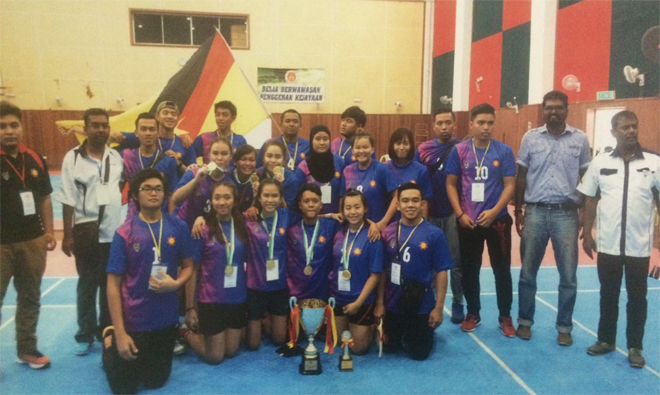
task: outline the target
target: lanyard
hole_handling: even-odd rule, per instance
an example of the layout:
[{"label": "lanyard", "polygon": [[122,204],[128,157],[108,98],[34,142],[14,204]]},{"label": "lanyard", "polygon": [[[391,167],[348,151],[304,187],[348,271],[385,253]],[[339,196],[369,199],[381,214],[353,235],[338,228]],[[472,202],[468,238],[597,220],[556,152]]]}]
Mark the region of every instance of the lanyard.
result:
[{"label": "lanyard", "polygon": [[319,225],[320,221],[318,218],[313,231],[311,246],[309,243],[303,220],[301,223],[301,227],[303,232],[304,240],[304,244],[306,255],[306,265],[309,266],[313,258],[313,252],[317,237],[319,229]]},{"label": "lanyard", "polygon": [[[234,133],[232,132],[230,132],[230,137],[229,139],[232,146],[232,150],[234,149],[233,147]],[[216,133],[218,137],[224,137],[220,135],[220,134],[219,130],[216,130]]]},{"label": "lanyard", "polygon": [[290,161],[291,159],[294,161],[294,165],[295,165],[295,161],[296,159],[299,145],[299,141],[297,138],[296,143],[296,145],[294,155],[292,156],[288,145],[282,135],[281,139],[287,149],[287,153],[289,154]]},{"label": "lanyard", "polygon": [[398,250],[398,255],[400,256],[401,251],[403,251],[405,247],[414,233],[418,227],[424,220],[425,219],[421,218],[420,222],[414,227],[403,244],[403,245],[400,245],[401,229],[401,221],[399,221],[397,235],[397,246],[400,246]]},{"label": "lanyard", "polygon": [[[173,150],[173,146],[174,146],[176,140],[176,136],[173,137],[172,142],[169,148],[169,150]],[[158,138],[158,142],[161,150],[163,151],[167,151],[165,150],[164,150],[162,145],[161,138]]]},{"label": "lanyard", "polygon": [[278,215],[277,211],[275,211],[275,215],[273,221],[273,223],[272,232],[269,232],[268,229],[266,221],[264,220],[262,216],[262,224],[266,232],[269,236],[268,247],[268,258],[269,260],[273,260],[274,252],[274,246],[275,242],[274,242],[276,230],[277,228],[278,219]]},{"label": "lanyard", "polygon": [[[157,150],[154,156],[154,161],[147,167],[149,168],[153,168],[159,155],[161,151]],[[138,149],[138,153],[141,166],[144,171],[145,168],[142,159],[142,155],[139,148]]]},{"label": "lanyard", "polygon": [[339,149],[339,154],[342,158],[346,158],[345,157],[348,151],[352,149],[352,148],[350,145],[343,154],[341,152],[343,145],[346,140],[343,138],[342,138]]},{"label": "lanyard", "polygon": [[26,188],[25,179],[25,169],[26,165],[25,160],[25,154],[21,154],[22,162],[22,171],[20,174],[13,164],[5,157],[5,161],[12,169],[19,178],[21,181],[24,189]]},{"label": "lanyard", "polygon": [[225,242],[226,262],[227,266],[232,266],[233,262],[233,257],[235,249],[235,233],[234,220],[232,216],[231,220],[230,231],[230,240],[228,241],[223,229],[222,224],[218,219],[218,224],[224,240]]},{"label": "lanyard", "polygon": [[159,221],[160,223],[159,238],[156,242],[156,238],[151,226],[140,213],[139,216],[148,226],[149,229],[156,248],[156,251],[159,263],[162,262],[161,255],[161,247],[162,237],[163,227],[163,223],[162,214]]},{"label": "lanyard", "polygon": [[342,264],[344,265],[344,269],[347,270],[349,269],[350,252],[352,249],[354,244],[362,229],[364,225],[364,221],[356,233],[356,235],[347,250],[348,239],[350,235],[350,229],[347,229],[346,235],[343,243],[342,254]]},{"label": "lanyard", "polygon": [[486,156],[488,151],[491,144],[491,143],[490,139],[486,148],[485,152],[480,163],[477,156],[476,149],[473,142],[473,137],[471,140],[472,147],[475,158],[475,162],[477,163],[477,180],[479,180],[480,179],[481,171]]}]

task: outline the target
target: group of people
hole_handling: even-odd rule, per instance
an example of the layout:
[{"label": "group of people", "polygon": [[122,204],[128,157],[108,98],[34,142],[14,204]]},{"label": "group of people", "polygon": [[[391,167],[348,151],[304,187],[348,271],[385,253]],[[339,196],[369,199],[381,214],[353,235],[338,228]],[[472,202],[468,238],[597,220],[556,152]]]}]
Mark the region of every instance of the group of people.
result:
[{"label": "group of people", "polygon": [[[238,110],[229,100],[215,103],[216,131],[200,134],[194,141],[174,133],[180,109],[172,100],[159,103],[154,114],[141,113],[135,121],[135,133],[111,133],[107,111],[89,108],[84,115],[85,141],[65,155],[57,200],[64,204],[62,251],[75,257],[78,272],[76,354],[87,355],[96,338],[103,343],[103,363],[111,389],[116,393],[135,392],[140,385],[158,388],[169,378],[174,351],[186,345],[210,365],[234,356],[243,341],[249,350],[258,349],[264,333],[289,356],[294,332],[288,330],[289,298],[334,300],[337,331],[351,330],[353,354],[366,354],[374,340],[375,329],[382,319],[386,352],[405,351],[412,359],[425,360],[433,348],[434,330],[441,324],[448,284],[452,294],[451,321],[470,333],[481,323],[480,272],[485,240],[495,280],[499,325],[504,336],[530,340],[535,310],[536,276],[550,239],[560,277],[557,321],[558,345],[571,346],[572,316],[577,290],[578,239],[582,228],[583,247],[589,256],[598,249],[598,271],[601,284],[601,315],[597,342],[586,351],[597,356],[614,350],[620,286],[624,270],[629,297],[627,339],[631,366],[643,367],[642,340],[646,316],[646,282],[652,245],[653,220],[660,180],[660,158],[639,146],[637,115],[623,110],[611,120],[617,147],[592,159],[587,135],[567,124],[568,98],[558,90],[545,94],[542,105],[545,124],[524,134],[517,161],[510,146],[492,138],[496,109],[483,103],[470,110],[470,134],[462,142],[454,136],[455,114],[447,107],[433,113],[434,138],[417,146],[412,131],[402,127],[391,133],[386,164],[375,160],[373,136],[365,132],[366,114],[358,106],[349,107],[341,116],[341,136],[333,141],[326,125],[312,126],[308,140],[300,136],[302,116],[291,108],[280,115],[282,136],[269,140],[258,151],[231,129]],[[16,321],[18,360],[35,368],[47,367],[51,361],[37,350],[35,333],[39,309],[39,290],[47,251],[55,249],[48,169],[42,156],[22,145],[21,111],[9,102],[0,103],[2,243],[1,299],[12,276],[18,293]],[[512,321],[511,232],[513,224],[521,237],[518,327]],[[121,218],[121,205],[128,203],[128,216]],[[515,222],[506,208],[513,201]],[[597,238],[591,233],[598,214]]]}]

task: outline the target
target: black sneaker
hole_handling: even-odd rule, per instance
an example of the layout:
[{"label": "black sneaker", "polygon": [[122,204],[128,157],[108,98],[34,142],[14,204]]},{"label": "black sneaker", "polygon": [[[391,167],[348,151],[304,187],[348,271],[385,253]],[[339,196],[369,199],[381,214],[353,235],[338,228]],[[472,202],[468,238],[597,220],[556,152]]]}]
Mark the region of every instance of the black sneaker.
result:
[{"label": "black sneaker", "polygon": [[587,352],[589,355],[598,356],[606,354],[615,350],[616,346],[614,344],[610,344],[605,342],[597,341],[595,344],[588,348]]},{"label": "black sneaker", "polygon": [[645,365],[645,360],[640,349],[634,348],[630,348],[629,351],[629,355],[628,357],[630,366],[636,368],[643,368]]},{"label": "black sneaker", "polygon": [[279,347],[276,351],[276,353],[283,357],[291,357],[298,356],[303,354],[303,348],[297,345],[295,347],[291,347],[286,343]]}]

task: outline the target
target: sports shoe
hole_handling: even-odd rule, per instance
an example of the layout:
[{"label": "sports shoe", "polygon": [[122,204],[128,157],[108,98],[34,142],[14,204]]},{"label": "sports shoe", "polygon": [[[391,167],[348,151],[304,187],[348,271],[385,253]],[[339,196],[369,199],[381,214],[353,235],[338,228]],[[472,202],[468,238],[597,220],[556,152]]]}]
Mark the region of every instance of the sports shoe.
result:
[{"label": "sports shoe", "polygon": [[177,332],[178,336],[175,342],[173,350],[173,355],[178,356],[183,355],[186,351],[186,345],[185,336],[189,331],[185,323],[177,325]]},{"label": "sports shoe", "polygon": [[520,338],[524,340],[530,340],[532,336],[531,326],[528,326],[520,324],[517,329],[516,331],[516,335]]},{"label": "sports shoe", "polygon": [[645,365],[645,360],[640,349],[634,348],[630,348],[629,351],[629,355],[628,357],[630,366],[636,368],[643,368]]},{"label": "sports shoe", "polygon": [[565,333],[559,332],[558,335],[557,341],[559,345],[564,346],[570,346],[573,344],[573,340],[571,334],[572,333]]},{"label": "sports shoe", "polygon": [[476,326],[478,326],[481,322],[480,316],[479,315],[471,314],[468,313],[465,319],[461,324],[461,329],[465,332],[471,332],[475,330]]},{"label": "sports shoe", "polygon": [[589,355],[598,356],[606,354],[615,350],[615,348],[616,348],[614,344],[610,344],[605,342],[597,341],[595,344],[588,348],[587,352]]},{"label": "sports shoe", "polygon": [[87,355],[90,351],[92,344],[87,342],[77,342],[74,349],[74,353],[77,355],[82,356]]},{"label": "sports shoe", "polygon": [[516,336],[516,330],[513,325],[511,316],[500,316],[498,320],[501,329],[501,333],[506,337],[511,337],[511,338]]},{"label": "sports shoe", "polygon": [[463,305],[459,303],[453,302],[452,305],[452,315],[450,321],[455,324],[459,324],[463,322],[465,318],[465,315],[463,311]]},{"label": "sports shoe", "polygon": [[46,368],[50,366],[51,362],[49,358],[38,351],[33,351],[35,352],[22,354],[17,357],[17,363],[22,364],[28,364],[29,367],[33,369],[39,369]]}]

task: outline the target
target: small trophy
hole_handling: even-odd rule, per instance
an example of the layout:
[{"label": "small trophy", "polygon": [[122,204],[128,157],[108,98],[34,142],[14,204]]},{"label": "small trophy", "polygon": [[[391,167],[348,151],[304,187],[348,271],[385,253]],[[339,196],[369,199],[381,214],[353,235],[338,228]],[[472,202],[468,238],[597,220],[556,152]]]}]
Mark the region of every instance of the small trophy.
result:
[{"label": "small trophy", "polygon": [[353,360],[349,352],[349,348],[353,346],[353,341],[351,331],[346,330],[341,335],[343,352],[340,357],[339,366],[339,370],[342,372],[346,372],[353,371]]},{"label": "small trophy", "polygon": [[322,369],[318,350],[314,345],[314,338],[324,322],[326,323],[326,344],[324,352],[333,354],[336,343],[336,330],[334,322],[334,307],[335,303],[334,298],[330,298],[327,303],[319,299],[304,299],[297,305],[297,297],[291,297],[290,301],[292,320],[291,326],[296,330],[292,332],[292,346],[295,347],[296,343],[298,323],[298,317],[300,317],[304,331],[308,336],[309,343],[304,351],[299,369],[300,374],[307,375],[317,375],[322,373]]}]

